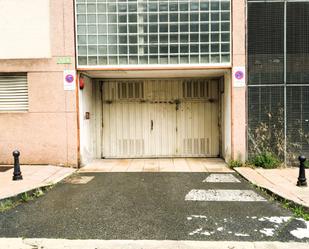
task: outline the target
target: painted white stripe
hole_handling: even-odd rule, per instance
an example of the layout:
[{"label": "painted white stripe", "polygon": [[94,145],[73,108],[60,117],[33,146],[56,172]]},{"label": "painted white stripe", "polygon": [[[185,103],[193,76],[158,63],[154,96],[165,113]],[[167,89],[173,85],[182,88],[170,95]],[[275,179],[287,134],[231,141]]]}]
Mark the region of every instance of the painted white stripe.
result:
[{"label": "painted white stripe", "polygon": [[225,183],[238,182],[238,183],[240,182],[236,177],[231,174],[211,174],[204,180],[202,181],[205,182],[215,183],[217,182],[222,183],[227,182]]},{"label": "painted white stripe", "polygon": [[266,199],[265,199],[253,191],[251,190],[227,190],[221,189],[205,190],[201,190],[193,189],[185,196],[185,200],[188,201],[241,201],[245,202],[262,201],[266,201]]}]

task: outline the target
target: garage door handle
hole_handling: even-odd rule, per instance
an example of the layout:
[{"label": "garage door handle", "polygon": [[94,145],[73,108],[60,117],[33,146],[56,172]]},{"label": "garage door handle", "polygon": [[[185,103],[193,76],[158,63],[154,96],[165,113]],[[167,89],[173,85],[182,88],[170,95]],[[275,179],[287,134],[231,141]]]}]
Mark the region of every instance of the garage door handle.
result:
[{"label": "garage door handle", "polygon": [[153,129],[153,120],[151,120],[151,132]]}]

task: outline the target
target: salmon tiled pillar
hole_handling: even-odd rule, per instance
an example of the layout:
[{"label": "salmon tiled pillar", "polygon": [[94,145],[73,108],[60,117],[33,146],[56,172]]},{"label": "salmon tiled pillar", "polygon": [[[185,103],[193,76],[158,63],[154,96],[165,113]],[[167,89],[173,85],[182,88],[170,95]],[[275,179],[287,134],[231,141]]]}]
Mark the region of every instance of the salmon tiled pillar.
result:
[{"label": "salmon tiled pillar", "polygon": [[[232,49],[233,53],[232,62],[233,69],[232,76],[232,155],[231,155],[233,159],[240,159],[245,160],[246,156],[246,85],[240,83],[236,81],[237,77],[235,77],[235,72],[240,69],[244,73],[243,78],[244,84],[246,77],[245,71],[246,61],[246,5],[246,0],[232,0]],[[239,76],[240,79],[242,77],[241,72]]]}]

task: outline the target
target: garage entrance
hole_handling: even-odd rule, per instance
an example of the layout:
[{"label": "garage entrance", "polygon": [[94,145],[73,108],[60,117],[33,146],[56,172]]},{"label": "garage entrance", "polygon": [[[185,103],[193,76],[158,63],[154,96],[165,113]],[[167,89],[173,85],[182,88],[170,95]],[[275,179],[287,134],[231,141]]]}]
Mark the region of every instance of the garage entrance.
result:
[{"label": "garage entrance", "polygon": [[215,79],[156,79],[126,80],[122,79],[120,80],[106,80],[102,81],[103,122],[102,143],[102,154],[103,158],[126,158],[181,157],[219,157],[219,80]]}]

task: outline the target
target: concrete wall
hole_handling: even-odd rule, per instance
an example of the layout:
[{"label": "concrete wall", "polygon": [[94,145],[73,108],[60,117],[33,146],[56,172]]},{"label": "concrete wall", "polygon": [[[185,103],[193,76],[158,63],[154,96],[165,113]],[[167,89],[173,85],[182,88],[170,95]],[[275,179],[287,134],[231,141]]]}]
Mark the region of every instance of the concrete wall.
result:
[{"label": "concrete wall", "polygon": [[[237,159],[245,160],[246,156],[246,131],[247,127],[246,120],[246,86],[242,87],[234,87],[234,78],[232,81],[232,149],[232,158]],[[246,66],[246,7],[246,0],[233,0],[232,3],[232,48],[233,54],[232,65],[233,67]]]},{"label": "concrete wall", "polygon": [[[48,31],[50,39],[50,49],[51,57],[47,59],[0,59],[0,72],[26,72],[28,75],[29,99],[29,111],[25,113],[0,113],[0,164],[12,164],[12,151],[16,148],[21,151],[21,164],[42,164],[71,165],[76,166],[78,161],[78,140],[76,102],[76,95],[75,91],[64,91],[63,84],[63,69],[75,69],[74,29],[73,0],[49,0],[49,27]],[[57,64],[58,57],[69,57],[71,60],[71,64]],[[28,58],[35,58],[38,56],[34,48],[29,53]],[[14,1],[19,8],[19,3],[24,1]],[[33,11],[40,11],[40,8],[34,8]],[[18,42],[23,43],[22,36]]]},{"label": "concrete wall", "polygon": [[48,58],[51,56],[50,51],[50,34],[49,30],[50,24],[49,0],[0,0],[0,32],[1,36],[0,59],[36,58]]}]

